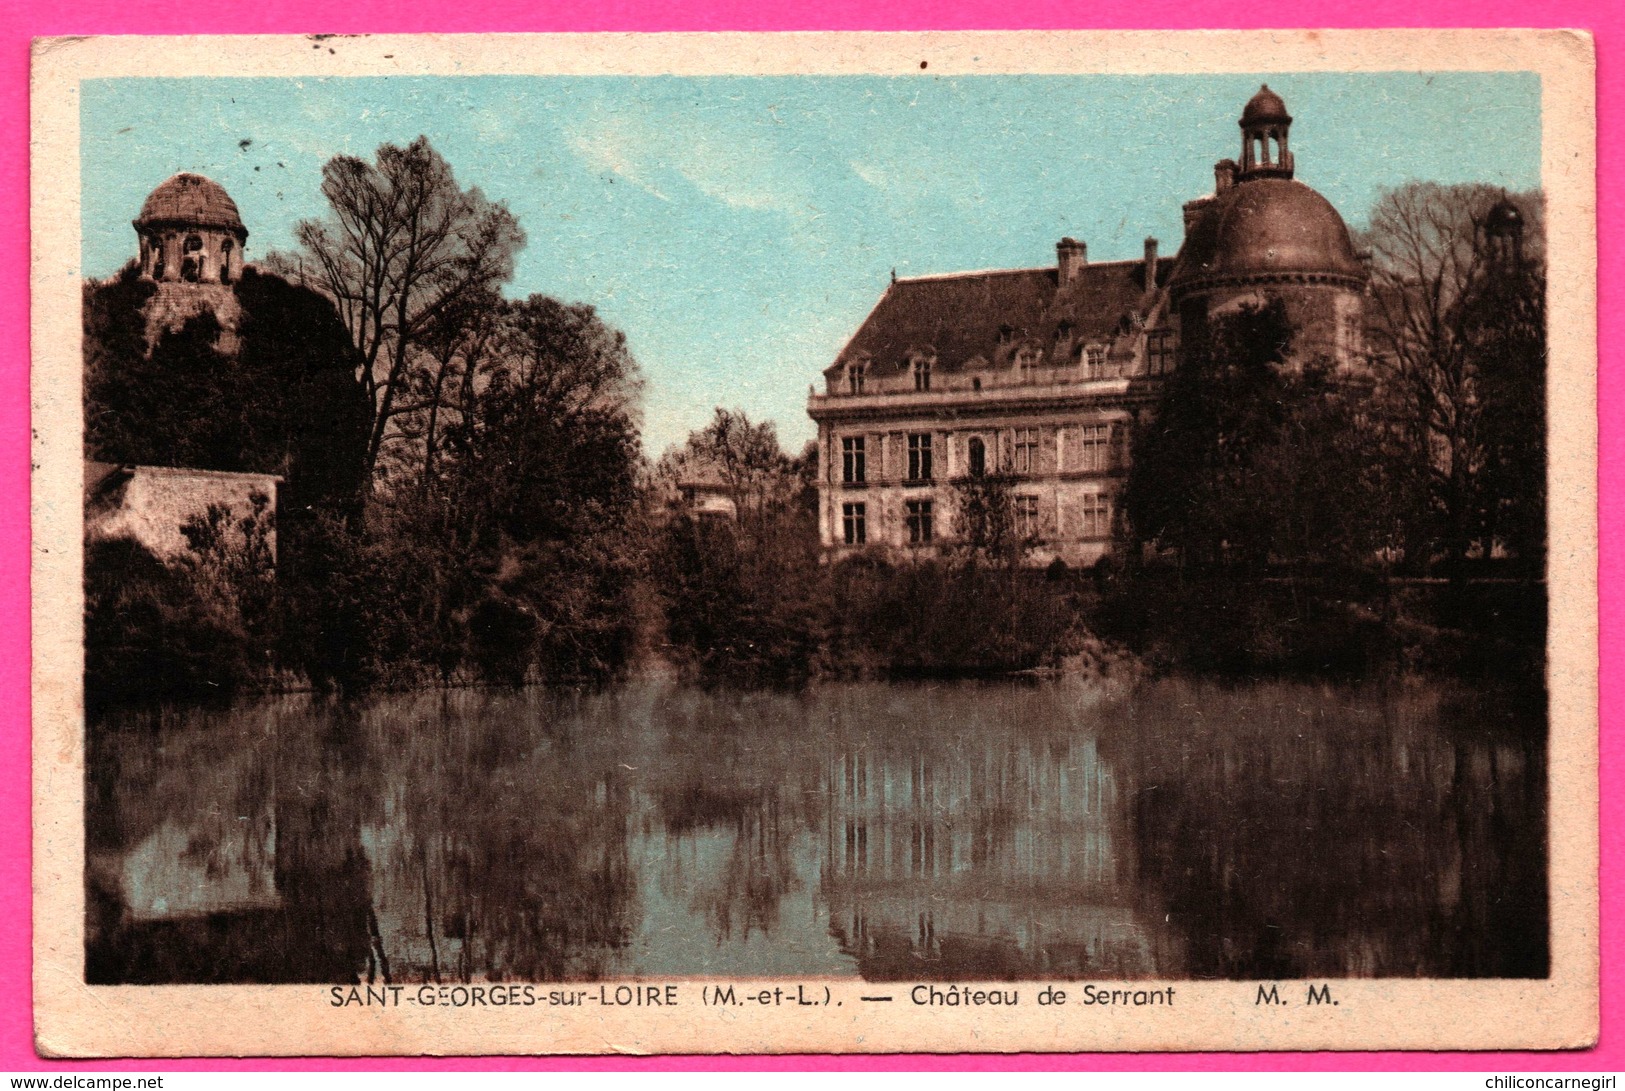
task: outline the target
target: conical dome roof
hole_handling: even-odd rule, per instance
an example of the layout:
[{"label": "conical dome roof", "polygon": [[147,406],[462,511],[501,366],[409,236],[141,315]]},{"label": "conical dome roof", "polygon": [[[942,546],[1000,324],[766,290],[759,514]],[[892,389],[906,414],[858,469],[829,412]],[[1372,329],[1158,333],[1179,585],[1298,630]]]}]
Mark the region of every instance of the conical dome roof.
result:
[{"label": "conical dome roof", "polygon": [[176,174],[156,187],[144,202],[135,226],[139,228],[167,224],[191,227],[204,227],[231,230],[246,238],[247,233],[235,204],[221,185],[196,173],[183,172]]}]

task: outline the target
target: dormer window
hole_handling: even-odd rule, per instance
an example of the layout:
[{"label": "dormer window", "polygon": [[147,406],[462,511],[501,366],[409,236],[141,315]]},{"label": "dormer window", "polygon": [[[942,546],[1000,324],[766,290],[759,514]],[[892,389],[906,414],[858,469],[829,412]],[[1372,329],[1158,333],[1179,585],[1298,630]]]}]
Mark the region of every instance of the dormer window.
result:
[{"label": "dormer window", "polygon": [[866,365],[859,360],[848,364],[846,372],[848,394],[859,395],[863,393],[866,374]]},{"label": "dormer window", "polygon": [[997,337],[997,344],[1004,345],[1009,343],[1013,340],[1014,328],[1008,324],[1004,324],[998,328]]},{"label": "dormer window", "polygon": [[1019,376],[1022,381],[1030,381],[1035,380],[1041,359],[1038,350],[1030,347],[1025,347],[1017,352],[1017,365]]},{"label": "dormer window", "polygon": [[1105,374],[1107,357],[1105,347],[1097,344],[1091,344],[1085,348],[1082,358],[1085,366],[1086,377],[1093,379],[1103,378]]},{"label": "dormer window", "polygon": [[917,356],[913,358],[911,366],[914,385],[914,390],[922,392],[930,390],[932,365],[930,358]]},{"label": "dormer window", "polygon": [[1177,345],[1175,334],[1170,330],[1156,330],[1147,334],[1146,343],[1146,369],[1149,374],[1159,375],[1173,370]]},{"label": "dormer window", "polygon": [[1072,324],[1067,321],[1063,321],[1058,324],[1055,334],[1055,339],[1058,344],[1066,342],[1071,338],[1072,332]]}]

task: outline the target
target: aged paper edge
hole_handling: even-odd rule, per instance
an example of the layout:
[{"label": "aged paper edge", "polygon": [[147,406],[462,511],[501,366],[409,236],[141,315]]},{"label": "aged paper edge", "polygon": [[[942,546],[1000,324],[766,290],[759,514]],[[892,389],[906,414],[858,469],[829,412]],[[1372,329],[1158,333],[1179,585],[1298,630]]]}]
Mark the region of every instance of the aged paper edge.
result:
[{"label": "aged paper edge", "polygon": [[[1500,30],[1367,30],[505,35],[51,39],[34,43],[31,112],[33,506],[32,510],[34,999],[36,1049],[55,1057],[471,1055],[545,1053],[1017,1052],[1374,1049],[1559,1049],[1592,1046],[1598,1033],[1598,971],[1595,87],[1593,42],[1581,31]],[[1542,176],[1548,201],[1550,344],[1548,411],[1551,977],[1543,981],[1341,980],[1336,1007],[1258,1009],[1255,983],[1178,981],[1179,1009],[926,1009],[900,1003],[882,1015],[854,1004],[809,1018],[794,1009],[608,1008],[592,1019],[550,1017],[537,1009],[331,1008],[325,988],[314,986],[91,987],[83,984],[82,516],[78,88],[81,80],[127,76],[618,75],[917,74],[923,58],[934,75],[993,73],[1210,73],[1258,71],[1261,56],[1273,71],[1530,71],[1542,80]],[[855,1001],[862,982],[816,981]],[[734,980],[739,990],[784,984]]]}]

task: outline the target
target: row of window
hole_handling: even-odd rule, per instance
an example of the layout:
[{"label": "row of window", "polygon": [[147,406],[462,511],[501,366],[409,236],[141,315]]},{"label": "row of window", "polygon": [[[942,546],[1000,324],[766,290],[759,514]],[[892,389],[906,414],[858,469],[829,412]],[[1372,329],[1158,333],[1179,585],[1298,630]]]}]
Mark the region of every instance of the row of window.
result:
[{"label": "row of window", "polygon": [[[1148,332],[1146,343],[1147,373],[1162,374],[1173,369],[1177,345],[1175,334],[1170,330]],[[1084,368],[1088,378],[1109,378],[1107,348],[1099,343],[1079,347],[1070,363]],[[925,392],[931,390],[933,364],[929,358],[917,357],[911,360],[910,367],[914,391]],[[1023,380],[1030,381],[1036,378],[1043,361],[1041,353],[1032,349],[1024,349],[1017,353],[1016,362],[1019,375]],[[848,393],[855,395],[864,393],[868,365],[861,360],[848,363],[846,375]],[[974,379],[975,389],[980,389],[981,382],[979,378]]]},{"label": "row of window", "polygon": [[[1110,468],[1111,428],[1107,423],[1073,428],[1073,468],[1080,471],[1103,471]],[[1041,430],[1037,428],[1021,428],[1013,431],[1009,472],[1026,475],[1041,472]],[[933,481],[933,433],[911,433],[907,435],[908,456],[906,482],[919,483]],[[865,436],[842,437],[842,483],[849,485],[867,484],[867,445]],[[978,435],[967,442],[968,474],[981,477],[989,471],[987,444]]]},{"label": "row of window", "polygon": [[[934,541],[935,536],[933,500],[908,500],[905,505],[905,524],[909,543],[915,545],[928,544]],[[867,525],[867,504],[860,502],[842,504],[843,539],[846,545],[864,545],[868,542]]]},{"label": "row of window", "polygon": [[[1110,501],[1104,495],[1092,494],[1079,498],[1077,537],[1085,539],[1103,539],[1109,536],[1111,519]],[[927,545],[936,540],[934,502],[930,499],[906,500],[904,521],[908,544]],[[1015,530],[1025,540],[1040,540],[1048,536],[1040,516],[1039,496],[1020,495],[1013,498]],[[842,522],[843,540],[846,545],[865,545],[868,541],[867,503],[862,502],[842,503]],[[1054,537],[1059,537],[1061,528],[1057,527]]]},{"label": "row of window", "polygon": [[[203,240],[200,235],[190,234],[183,240],[180,274],[182,280],[195,281],[201,279],[206,270],[207,257]],[[148,239],[148,246],[153,256],[153,269],[152,274],[155,279],[162,279],[167,269],[162,241],[157,239]],[[230,258],[235,245],[233,240],[225,239],[220,243],[221,281],[229,281]]]}]

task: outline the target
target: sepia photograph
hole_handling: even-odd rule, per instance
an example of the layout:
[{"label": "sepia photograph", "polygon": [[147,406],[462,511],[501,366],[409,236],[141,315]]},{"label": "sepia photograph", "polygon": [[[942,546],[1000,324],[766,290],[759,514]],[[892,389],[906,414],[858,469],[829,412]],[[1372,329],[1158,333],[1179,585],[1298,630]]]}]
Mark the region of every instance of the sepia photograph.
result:
[{"label": "sepia photograph", "polygon": [[[295,1023],[345,1009],[529,1008],[533,1027],[627,1008],[740,1006],[729,981],[774,982],[825,1028],[726,1048],[948,1048],[910,1020],[1014,1018],[1054,995],[1154,1027],[1166,1049],[1207,1018],[1260,1019],[1288,1003],[1327,1020],[1349,987],[1449,985],[1541,997],[1522,1037],[1515,1002],[1485,1034],[1497,1044],[1576,1045],[1595,1029],[1595,751],[1594,572],[1584,569],[1591,467],[1563,462],[1548,440],[1593,405],[1589,333],[1554,348],[1554,309],[1592,321],[1591,272],[1557,292],[1561,217],[1590,235],[1587,183],[1553,178],[1554,79],[1538,65],[1462,68],[1441,44],[1406,66],[1303,38],[1178,70],[1091,55],[1066,35],[989,35],[954,48],[888,35],[841,72],[808,61],[617,70],[545,61],[534,71],[393,68],[412,40],[269,39],[187,75],[145,63],[161,40],[107,41],[54,114],[72,216],[36,255],[36,278],[55,278],[57,365],[36,352],[36,392],[68,426],[44,448],[52,541],[71,542],[48,623],[61,633],[62,752],[47,825],[55,957],[72,995],[146,1002],[151,986],[286,987]],[[1098,1025],[952,1048],[1124,1048]],[[1303,1030],[1329,1046],[1419,1045],[1402,1032]],[[1192,1032],[1193,1048],[1271,1048],[1266,1031]],[[695,1011],[657,1049],[716,1050]],[[72,1050],[160,1052],[83,1032]],[[863,1038],[867,1018],[897,1020],[899,1038]],[[534,1050],[609,1048],[541,1035]],[[1368,1002],[1368,1029],[1409,1021]],[[1058,63],[1010,64],[1031,46]]]}]

